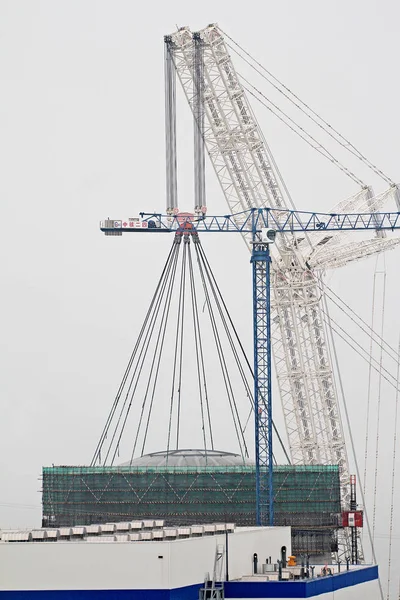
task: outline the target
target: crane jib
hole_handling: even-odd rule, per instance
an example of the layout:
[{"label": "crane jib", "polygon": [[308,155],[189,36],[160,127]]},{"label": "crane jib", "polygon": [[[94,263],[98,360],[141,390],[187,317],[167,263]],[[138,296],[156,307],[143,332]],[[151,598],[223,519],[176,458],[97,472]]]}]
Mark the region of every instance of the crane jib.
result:
[{"label": "crane jib", "polygon": [[232,215],[212,216],[200,216],[189,214],[169,216],[158,213],[141,213],[141,217],[134,220],[116,220],[108,219],[100,222],[100,228],[104,233],[120,235],[125,232],[156,232],[163,233],[183,231],[241,233],[259,233],[267,227],[281,233],[315,232],[336,231],[395,230],[400,229],[400,212],[364,213],[341,213],[335,214],[275,209],[252,209]]}]

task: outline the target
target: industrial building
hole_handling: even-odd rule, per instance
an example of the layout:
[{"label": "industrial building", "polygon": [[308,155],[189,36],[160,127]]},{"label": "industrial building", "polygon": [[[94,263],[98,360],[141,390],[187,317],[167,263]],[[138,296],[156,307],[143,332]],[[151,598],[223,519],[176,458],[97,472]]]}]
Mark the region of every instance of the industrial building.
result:
[{"label": "industrial building", "polygon": [[[155,515],[170,525],[189,525],[208,522],[233,522],[240,526],[255,526],[255,466],[253,461],[243,459],[240,455],[212,450],[176,450],[149,454],[119,466],[56,466],[43,468],[43,527],[66,527],[86,523],[101,523],[149,518]],[[275,514],[275,525],[291,525],[293,552],[297,554],[330,555],[340,512],[340,484],[338,467],[330,465],[274,466]]]},{"label": "industrial building", "polygon": [[199,533],[197,528],[187,528],[188,532],[162,527],[151,530],[142,529],[140,533],[116,533],[138,526],[134,523],[114,523],[114,535],[110,535],[110,526],[69,528],[67,533],[63,528],[34,531],[0,532],[0,600],[41,598],[59,600],[110,598],[117,600],[192,600],[199,597],[219,599],[274,598],[315,598],[331,600],[339,594],[341,598],[360,598],[376,600],[378,592],[378,570],[376,566],[348,566],[339,571],[337,566],[314,563],[305,569],[300,565],[278,565],[283,551],[291,552],[289,527],[230,528],[228,533],[220,524]]}]

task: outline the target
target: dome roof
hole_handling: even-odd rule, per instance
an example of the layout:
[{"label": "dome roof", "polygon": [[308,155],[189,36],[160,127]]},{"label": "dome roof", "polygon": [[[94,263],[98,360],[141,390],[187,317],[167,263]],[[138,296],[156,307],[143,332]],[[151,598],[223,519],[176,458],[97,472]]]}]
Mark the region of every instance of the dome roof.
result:
[{"label": "dome roof", "polygon": [[226,467],[241,466],[245,465],[249,466],[254,465],[254,461],[247,458],[245,459],[240,455],[228,452],[214,450],[194,449],[184,449],[180,450],[175,450],[156,452],[148,454],[122,464],[119,466],[150,467],[161,467],[165,466],[172,467],[176,466],[183,467],[217,467],[222,466]]}]

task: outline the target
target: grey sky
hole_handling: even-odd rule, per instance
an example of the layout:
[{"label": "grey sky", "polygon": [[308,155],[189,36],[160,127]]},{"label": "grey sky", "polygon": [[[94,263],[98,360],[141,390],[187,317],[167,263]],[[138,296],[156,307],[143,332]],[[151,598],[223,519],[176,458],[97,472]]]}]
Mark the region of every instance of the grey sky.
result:
[{"label": "grey sky", "polygon": [[[51,464],[83,464],[89,460],[126,363],[169,244],[162,239],[104,238],[97,229],[100,218],[165,208],[163,62],[163,35],[173,30],[176,24],[199,28],[215,21],[350,139],[395,180],[400,180],[398,153],[400,122],[398,115],[398,42],[399,4],[394,1],[268,1],[172,2],[0,0],[0,137],[2,230],[0,388],[2,408],[0,446],[0,527],[40,524],[40,466]],[[327,209],[356,191],[356,187],[274,121],[272,116],[252,103],[298,209]],[[251,344],[249,257],[240,239],[207,239],[208,253],[247,344]],[[365,432],[364,402],[368,369],[345,347],[340,346],[341,364],[359,457],[362,464]],[[370,320],[372,279],[375,264],[373,258],[330,276],[330,283],[365,319]],[[186,126],[191,120],[187,107],[180,100],[180,207],[192,208],[192,142]],[[397,270],[398,252],[386,255],[388,296],[385,337],[396,346],[399,331]],[[391,451],[393,392],[383,387],[381,491],[389,492]],[[226,212],[222,194],[209,168],[208,212]],[[382,506],[376,532],[387,535],[388,502]],[[361,174],[381,192],[385,186],[361,170]],[[225,261],[218,262],[222,243],[224,252]],[[221,446],[230,445],[221,433]]]}]

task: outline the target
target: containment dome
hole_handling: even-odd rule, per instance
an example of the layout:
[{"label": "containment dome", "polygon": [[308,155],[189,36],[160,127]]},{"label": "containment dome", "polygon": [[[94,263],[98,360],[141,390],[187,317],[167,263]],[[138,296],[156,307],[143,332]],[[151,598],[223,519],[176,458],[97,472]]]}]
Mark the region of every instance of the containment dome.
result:
[{"label": "containment dome", "polygon": [[124,463],[119,466],[148,467],[239,467],[244,465],[249,466],[254,465],[254,461],[248,458],[244,458],[240,455],[224,451],[197,449],[180,449],[178,450],[173,450],[156,452],[148,454]]}]

